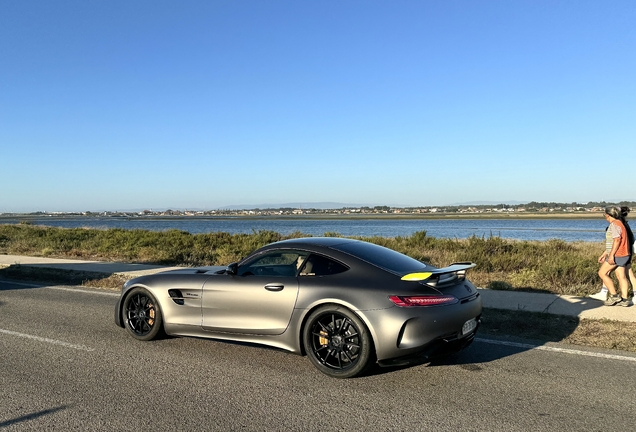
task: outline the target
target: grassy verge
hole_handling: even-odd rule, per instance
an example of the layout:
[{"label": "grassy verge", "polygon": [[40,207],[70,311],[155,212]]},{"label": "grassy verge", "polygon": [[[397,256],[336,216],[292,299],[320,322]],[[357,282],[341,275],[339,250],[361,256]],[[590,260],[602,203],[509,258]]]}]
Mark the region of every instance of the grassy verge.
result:
[{"label": "grassy verge", "polygon": [[[489,288],[539,291],[583,296],[599,290],[600,284],[597,274],[598,265],[596,259],[604,247],[602,243],[570,243],[555,239],[543,242],[506,240],[499,237],[473,237],[466,239],[443,239],[431,237],[422,231],[407,237],[357,237],[360,239],[385,246],[439,267],[455,262],[468,261],[476,263],[478,267],[470,272],[470,278],[476,285]],[[221,232],[194,234],[177,230],[161,231],[110,229],[106,230],[78,228],[70,229],[21,225],[0,225],[0,253],[22,255],[189,266],[206,265],[223,265],[239,260],[257,248],[271,242],[305,235],[299,232],[287,236],[271,231],[260,231],[249,234],[232,234]],[[324,233],[328,236],[338,236],[338,233]]]},{"label": "grassy verge", "polygon": [[482,317],[482,324],[479,331],[479,335],[506,336],[512,336],[536,341],[540,343],[551,342],[563,342],[577,345],[636,352],[636,323],[607,320],[580,319],[576,317],[571,317],[541,313],[492,309],[484,309]]}]

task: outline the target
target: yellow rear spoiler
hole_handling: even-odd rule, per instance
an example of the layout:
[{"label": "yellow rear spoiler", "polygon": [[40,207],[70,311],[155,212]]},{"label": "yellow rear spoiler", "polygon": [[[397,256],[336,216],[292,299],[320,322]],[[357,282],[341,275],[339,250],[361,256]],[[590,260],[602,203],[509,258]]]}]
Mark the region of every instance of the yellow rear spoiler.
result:
[{"label": "yellow rear spoiler", "polygon": [[429,272],[419,272],[417,273],[411,273],[404,275],[401,279],[401,280],[410,281],[422,281],[427,279],[432,276],[433,273]]},{"label": "yellow rear spoiler", "polygon": [[420,272],[408,273],[402,276],[401,280],[408,281],[422,281],[426,280],[435,275],[439,275],[451,273],[464,274],[467,270],[476,266],[476,264],[472,263],[462,262],[464,263],[454,263],[447,267],[439,269],[435,269],[427,272]]}]

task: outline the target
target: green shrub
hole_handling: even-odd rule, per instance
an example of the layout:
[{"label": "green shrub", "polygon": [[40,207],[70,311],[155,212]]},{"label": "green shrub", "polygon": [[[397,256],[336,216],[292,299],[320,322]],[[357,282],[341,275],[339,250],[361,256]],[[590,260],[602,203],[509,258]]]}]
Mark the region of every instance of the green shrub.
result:
[{"label": "green shrub", "polygon": [[509,283],[504,281],[491,281],[487,286],[486,288],[494,290],[513,290],[513,286]]},{"label": "green shrub", "polygon": [[[446,239],[429,237],[424,230],[409,236],[387,237],[352,237],[393,249],[435,266],[442,267],[455,262],[468,261],[476,263],[477,267],[469,271],[469,277],[477,286],[498,287],[493,289],[519,289],[540,290],[564,294],[584,295],[596,291],[599,285],[597,256],[603,249],[602,243],[569,243],[555,238],[544,242],[507,240],[499,237],[471,237],[467,239]],[[193,234],[178,230],[155,231],[114,229],[58,228],[17,224],[13,225],[0,225],[0,253],[10,254],[129,262],[195,266],[206,265],[224,265],[240,260],[254,250],[271,242],[309,236],[300,232],[285,235],[272,231],[254,231],[250,234],[231,234],[223,232]],[[341,237],[337,232],[327,232],[324,236]]]}]

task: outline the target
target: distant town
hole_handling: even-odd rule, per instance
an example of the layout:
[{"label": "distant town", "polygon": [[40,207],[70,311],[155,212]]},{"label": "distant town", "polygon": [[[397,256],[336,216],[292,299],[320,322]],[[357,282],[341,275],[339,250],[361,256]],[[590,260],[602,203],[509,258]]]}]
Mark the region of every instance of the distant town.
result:
[{"label": "distant town", "polygon": [[611,205],[626,206],[636,209],[636,202],[625,202],[615,203],[602,202],[576,203],[533,202],[514,205],[505,204],[489,205],[424,206],[420,207],[402,207],[380,206],[347,207],[328,209],[293,207],[272,208],[196,210],[182,210],[168,209],[164,210],[116,211],[54,212],[42,211],[27,213],[0,213],[0,217],[28,216],[33,217],[75,217],[79,216],[88,217],[189,217],[232,217],[249,216],[266,217],[299,216],[305,215],[322,217],[351,215],[356,216],[384,216],[388,215],[399,216],[452,216],[489,215],[493,216],[505,214],[522,216],[527,215],[556,215],[586,216],[602,212],[604,208]]}]

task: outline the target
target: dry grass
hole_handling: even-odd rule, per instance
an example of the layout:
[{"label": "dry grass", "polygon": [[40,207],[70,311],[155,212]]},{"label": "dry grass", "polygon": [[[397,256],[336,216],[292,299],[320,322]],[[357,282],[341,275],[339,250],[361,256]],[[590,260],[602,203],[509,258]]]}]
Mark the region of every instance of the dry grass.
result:
[{"label": "dry grass", "polygon": [[607,320],[595,320],[540,313],[491,309],[484,309],[482,317],[482,324],[479,331],[482,335],[505,335],[535,340],[542,343],[549,342],[563,342],[576,345],[636,352],[636,323]]},{"label": "dry grass", "polygon": [[107,277],[93,278],[88,278],[82,281],[81,285],[87,287],[99,288],[104,289],[115,291],[121,291],[123,285],[129,278],[122,275],[114,274]]},{"label": "dry grass", "polygon": [[[473,237],[466,239],[449,239],[429,237],[423,230],[406,237],[357,237],[360,239],[385,246],[441,268],[453,262],[470,261],[478,266],[469,272],[469,277],[477,286],[492,288],[537,291],[583,296],[596,292],[600,287],[597,258],[603,248],[603,243],[569,243],[555,239],[543,242],[506,240],[499,237]],[[223,265],[239,260],[257,248],[274,241],[305,236],[300,231],[286,236],[270,231],[260,231],[249,234],[231,234],[222,232],[195,234],[177,230],[155,231],[112,229],[105,230],[77,228],[69,229],[24,225],[1,225],[0,230],[0,253],[26,255],[186,266]],[[339,236],[339,233],[324,233],[328,236]]]},{"label": "dry grass", "polygon": [[636,352],[636,323],[607,320],[595,320],[583,319],[572,334],[563,341],[573,344],[598,347],[610,349],[615,349]]}]

